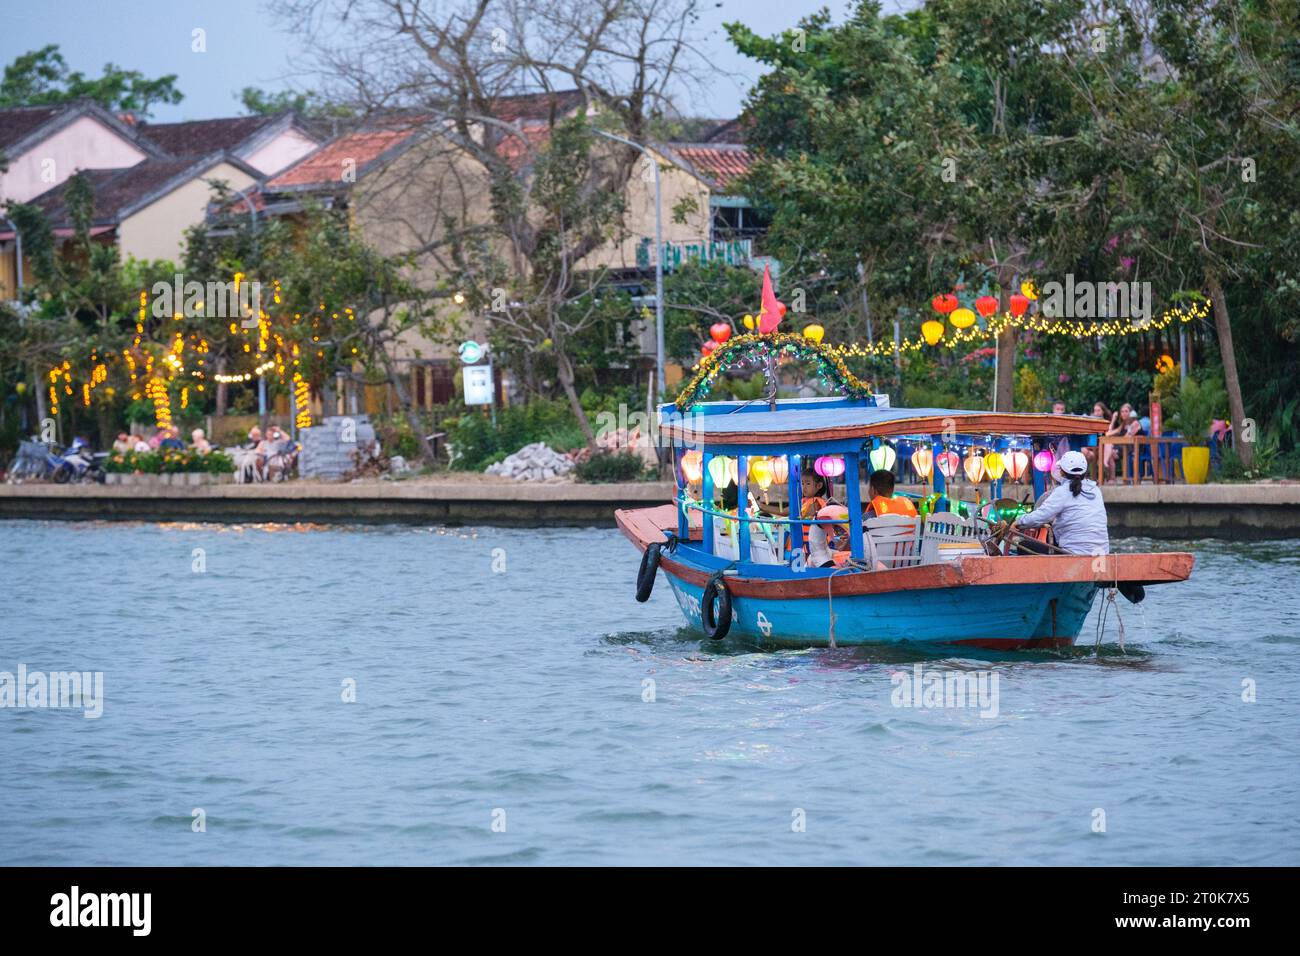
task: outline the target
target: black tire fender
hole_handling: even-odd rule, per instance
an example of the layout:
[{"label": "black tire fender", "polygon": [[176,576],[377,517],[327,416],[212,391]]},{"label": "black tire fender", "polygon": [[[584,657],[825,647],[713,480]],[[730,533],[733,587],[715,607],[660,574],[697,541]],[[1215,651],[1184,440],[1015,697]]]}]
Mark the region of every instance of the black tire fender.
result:
[{"label": "black tire fender", "polygon": [[658,543],[652,543],[645,549],[638,574],[636,590],[636,600],[641,603],[645,603],[650,597],[653,590],[661,558],[662,545]]},{"label": "black tire fender", "polygon": [[[730,594],[723,583],[718,578],[711,578],[705,587],[701,601],[701,618],[706,635],[712,640],[719,641],[726,637],[732,622],[732,602]],[[718,603],[718,616],[714,617],[714,602]]]}]

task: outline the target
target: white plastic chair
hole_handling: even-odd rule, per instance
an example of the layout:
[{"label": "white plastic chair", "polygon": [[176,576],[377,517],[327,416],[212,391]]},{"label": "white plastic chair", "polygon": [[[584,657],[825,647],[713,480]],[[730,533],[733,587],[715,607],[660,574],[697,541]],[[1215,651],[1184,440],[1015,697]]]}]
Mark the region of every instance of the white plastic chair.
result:
[{"label": "white plastic chair", "polygon": [[968,520],[950,512],[939,512],[928,515],[925,519],[921,543],[921,564],[928,564],[955,561],[966,556],[981,556],[985,554],[975,520]]},{"label": "white plastic chair", "polygon": [[920,546],[922,525],[920,517],[890,514],[869,519],[864,523],[864,536],[866,540],[869,561],[872,568],[887,569],[913,566],[921,562]]}]

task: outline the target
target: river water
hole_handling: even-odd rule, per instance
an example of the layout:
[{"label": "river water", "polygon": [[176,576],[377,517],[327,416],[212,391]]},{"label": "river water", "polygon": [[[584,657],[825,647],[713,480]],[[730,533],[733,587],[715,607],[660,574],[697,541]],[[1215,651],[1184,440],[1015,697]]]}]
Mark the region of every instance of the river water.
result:
[{"label": "river water", "polygon": [[[0,522],[0,566],[8,600],[0,629],[0,670],[103,672],[102,716],[87,719],[93,693],[74,708],[0,708],[0,863],[9,864],[1219,864],[1300,864],[1300,612],[1298,543],[1116,542],[1120,550],[1189,548],[1199,559],[1190,583],[1152,588],[1140,610],[1122,602],[1123,651],[1111,618],[1098,656],[1092,618],[1074,652],[941,657],[902,648],[760,652],[739,646],[709,647],[685,629],[663,578],[648,605],[632,600],[638,554],[615,531],[38,523]],[[896,687],[920,663],[924,672],[974,670],[997,683],[996,707],[899,707]]]}]

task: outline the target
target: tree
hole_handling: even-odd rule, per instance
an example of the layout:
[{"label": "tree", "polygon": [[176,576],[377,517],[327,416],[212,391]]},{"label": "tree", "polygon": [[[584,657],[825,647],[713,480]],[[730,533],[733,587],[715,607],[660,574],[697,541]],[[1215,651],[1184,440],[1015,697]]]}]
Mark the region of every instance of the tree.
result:
[{"label": "tree", "polygon": [[[492,334],[527,354],[553,358],[558,379],[589,441],[595,443],[591,425],[575,397],[580,369],[574,350],[610,307],[610,293],[600,290],[603,271],[588,259],[623,225],[617,203],[641,159],[634,148],[592,143],[581,122],[570,124],[571,114],[583,112],[643,143],[660,115],[671,109],[670,93],[688,77],[693,51],[686,35],[696,20],[696,0],[461,0],[437,7],[414,0],[279,0],[278,9],[295,26],[315,38],[323,68],[322,88],[361,117],[382,115],[388,125],[403,122],[425,135],[420,145],[406,153],[403,180],[443,183],[439,193],[427,197],[418,219],[401,213],[386,233],[404,236],[402,249],[424,263],[423,288],[446,299],[458,294],[477,310]],[[320,36],[319,26],[347,13],[347,35]],[[562,169],[555,157],[564,157],[573,165]]]},{"label": "tree", "polygon": [[143,118],[148,117],[156,104],[179,104],[184,96],[176,87],[177,75],[169,74],[151,80],[138,71],[122,69],[110,62],[105,65],[101,77],[94,78],[69,68],[56,43],[22,54],[5,67],[0,86],[0,108],[60,104],[84,98],[93,100],[112,112],[131,112]]}]

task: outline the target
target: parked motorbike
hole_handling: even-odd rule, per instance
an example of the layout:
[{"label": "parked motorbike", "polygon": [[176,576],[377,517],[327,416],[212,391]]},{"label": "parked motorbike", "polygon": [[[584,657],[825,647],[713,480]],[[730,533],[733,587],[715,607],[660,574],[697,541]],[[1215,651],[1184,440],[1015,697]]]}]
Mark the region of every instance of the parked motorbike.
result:
[{"label": "parked motorbike", "polygon": [[8,468],[7,479],[10,483],[20,483],[26,480],[46,480],[60,483],[93,481],[102,483],[106,480],[103,462],[107,453],[94,453],[88,442],[78,437],[61,453],[56,450],[56,446],[34,440],[21,442],[17,455]]}]

